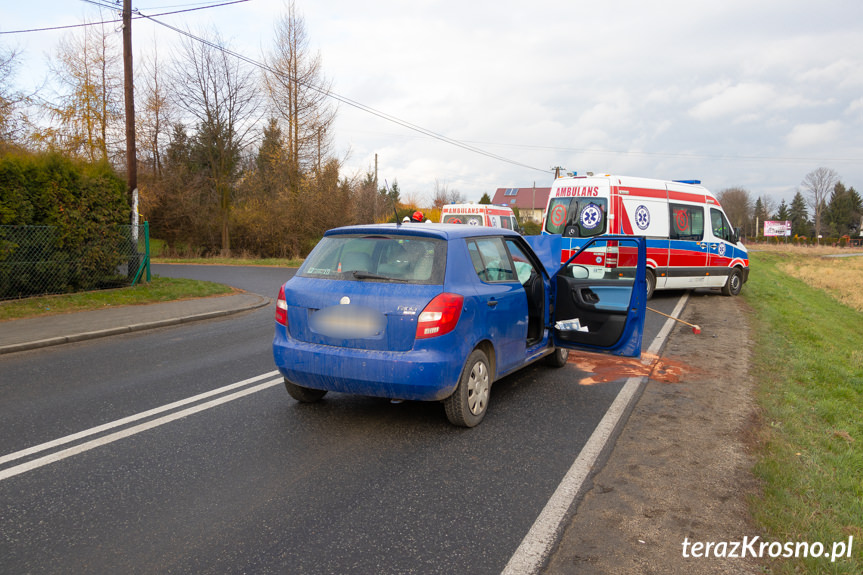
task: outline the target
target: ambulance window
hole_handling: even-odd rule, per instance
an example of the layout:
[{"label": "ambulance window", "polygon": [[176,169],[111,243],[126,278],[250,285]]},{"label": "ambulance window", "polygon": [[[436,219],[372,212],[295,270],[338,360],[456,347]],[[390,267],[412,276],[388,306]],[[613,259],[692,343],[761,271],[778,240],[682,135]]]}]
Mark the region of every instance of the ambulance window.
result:
[{"label": "ambulance window", "polygon": [[733,243],[734,232],[723,213],[715,208],[711,208],[711,223],[713,234],[716,238],[731,242]]},{"label": "ambulance window", "polygon": [[670,226],[669,237],[673,240],[696,241],[702,241],[704,236],[704,214],[703,207],[669,203],[670,213]]},{"label": "ambulance window", "polygon": [[483,221],[482,216],[473,214],[469,215],[463,214],[448,214],[444,216],[443,223],[470,224],[468,225],[483,225]]},{"label": "ambulance window", "polygon": [[501,227],[507,229],[512,229],[512,225],[510,219],[510,217],[506,216],[500,217]]},{"label": "ambulance window", "polygon": [[591,237],[605,233],[607,226],[607,198],[553,198],[549,207],[546,225],[546,231],[555,234],[562,234],[568,237]]}]

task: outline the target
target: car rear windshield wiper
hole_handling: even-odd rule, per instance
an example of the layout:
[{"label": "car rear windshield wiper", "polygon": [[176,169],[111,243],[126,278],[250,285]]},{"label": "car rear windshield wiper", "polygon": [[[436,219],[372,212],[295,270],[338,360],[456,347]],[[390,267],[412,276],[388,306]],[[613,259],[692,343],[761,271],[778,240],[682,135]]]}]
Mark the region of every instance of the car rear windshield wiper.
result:
[{"label": "car rear windshield wiper", "polygon": [[355,279],[371,279],[387,281],[402,283],[407,283],[408,280],[396,278],[355,270],[351,273]]}]

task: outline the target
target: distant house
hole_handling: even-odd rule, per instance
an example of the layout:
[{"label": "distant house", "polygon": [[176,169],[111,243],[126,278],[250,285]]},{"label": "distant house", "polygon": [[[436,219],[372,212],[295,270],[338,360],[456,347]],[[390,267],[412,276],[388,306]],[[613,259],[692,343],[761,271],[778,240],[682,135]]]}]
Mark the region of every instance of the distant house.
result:
[{"label": "distant house", "polygon": [[531,221],[541,224],[542,216],[546,206],[551,189],[550,187],[530,187],[528,188],[498,188],[495,193],[492,199],[492,204],[517,208],[522,222]]}]

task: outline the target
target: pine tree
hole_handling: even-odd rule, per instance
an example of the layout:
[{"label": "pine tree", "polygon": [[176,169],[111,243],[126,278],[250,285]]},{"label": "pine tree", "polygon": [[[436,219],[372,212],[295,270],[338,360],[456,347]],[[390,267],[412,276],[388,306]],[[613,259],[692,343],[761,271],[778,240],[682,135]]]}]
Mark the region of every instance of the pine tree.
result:
[{"label": "pine tree", "polygon": [[809,236],[812,231],[805,200],[799,189],[792,200],[789,212],[790,219],[792,223],[792,235],[801,236]]},{"label": "pine tree", "polygon": [[786,221],[790,220],[790,212],[788,206],[783,198],[774,217],[775,221]]}]

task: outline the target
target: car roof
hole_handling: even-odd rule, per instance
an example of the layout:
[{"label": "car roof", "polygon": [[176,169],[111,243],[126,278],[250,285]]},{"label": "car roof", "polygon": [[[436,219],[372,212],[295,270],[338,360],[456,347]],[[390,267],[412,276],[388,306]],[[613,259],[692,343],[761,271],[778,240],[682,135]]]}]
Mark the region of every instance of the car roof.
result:
[{"label": "car roof", "polygon": [[509,229],[459,224],[424,223],[404,223],[402,224],[374,224],[349,226],[332,229],[326,232],[325,236],[353,234],[388,234],[411,235],[431,237],[447,240],[462,238],[484,236],[510,236],[519,237],[518,233]]}]

